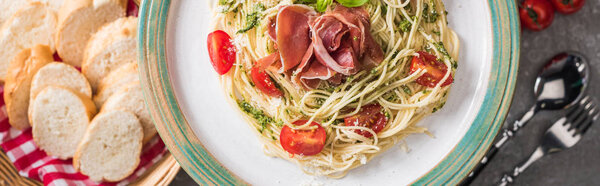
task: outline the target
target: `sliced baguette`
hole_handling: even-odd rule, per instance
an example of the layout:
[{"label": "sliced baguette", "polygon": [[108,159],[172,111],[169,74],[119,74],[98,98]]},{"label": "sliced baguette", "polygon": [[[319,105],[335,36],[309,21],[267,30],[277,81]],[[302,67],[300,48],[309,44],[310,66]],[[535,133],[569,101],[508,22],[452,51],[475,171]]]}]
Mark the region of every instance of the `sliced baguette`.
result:
[{"label": "sliced baguette", "polygon": [[32,107],[33,111],[31,115],[32,125],[32,133],[35,144],[41,149],[50,155],[56,156],[61,159],[67,159],[73,157],[77,147],[84,135],[91,119],[96,112],[96,109],[92,101],[87,97],[64,88],[50,86],[39,93],[32,103]]},{"label": "sliced baguette", "polygon": [[138,165],[140,161],[143,134],[141,124],[135,115],[131,112],[115,110],[116,111],[102,112],[93,119],[82,141],[78,147],[73,160],[73,165],[76,170],[86,175],[92,180],[97,182],[102,181],[107,181],[112,182],[119,181],[131,175]]},{"label": "sliced baguette", "polygon": [[29,3],[27,2],[29,1],[21,0],[0,0],[0,25],[1,25],[5,22],[18,10],[23,6]]},{"label": "sliced baguette", "polygon": [[64,2],[64,1],[68,1],[70,0],[28,0],[31,1],[38,1],[44,3],[52,10],[56,13],[59,11]]},{"label": "sliced baguette", "polygon": [[53,61],[53,55],[51,50],[48,46],[42,45],[38,45],[30,49],[25,49],[18,54],[9,65],[7,77],[4,88],[4,98],[6,106],[6,111],[9,119],[9,123],[15,128],[21,130],[28,128],[30,126],[27,113],[29,105],[29,101],[31,81],[35,73],[43,66]]},{"label": "sliced baguette", "polygon": [[74,67],[64,63],[56,62],[52,62],[42,67],[34,76],[32,80],[30,96],[31,98],[35,98],[37,94],[47,86],[58,86],[66,88],[91,98],[92,92],[91,88],[86,78],[76,69]]},{"label": "sliced baguette", "polygon": [[138,117],[142,124],[144,135],[143,142],[146,143],[156,135],[156,130],[149,112],[145,104],[143,95],[140,83],[138,81],[129,84],[123,87],[118,91],[113,94],[104,104],[101,109],[101,111],[123,110],[132,112]]},{"label": "sliced baguette", "polygon": [[13,15],[0,29],[0,46],[2,46],[2,50],[0,50],[0,80],[4,82],[6,75],[8,66],[18,52],[24,49],[33,47],[38,44],[48,45],[53,53],[55,49],[53,36],[54,36],[56,24],[56,17],[52,11],[45,5],[39,2],[35,2],[24,6]]},{"label": "sliced baguette", "polygon": [[87,43],[92,34],[96,32],[100,27],[121,17],[124,17],[126,12],[126,4],[127,0],[66,0],[58,13],[58,23],[56,35],[56,47],[58,53],[65,63],[80,67],[83,59],[83,53]]},{"label": "sliced baguette", "polygon": [[137,63],[129,63],[122,66],[108,74],[105,78],[103,78],[99,84],[97,93],[95,94],[93,99],[97,107],[101,107],[106,100],[114,93],[124,86],[133,82],[139,81],[139,78],[137,68]]},{"label": "sliced baguette", "polygon": [[112,71],[127,63],[136,63],[138,55],[137,49],[137,18],[133,17],[125,17],[105,25],[96,33],[92,36],[87,45],[84,55],[84,60],[82,66],[82,72],[89,80],[93,90],[98,91],[97,87],[101,80]]},{"label": "sliced baguette", "polygon": [[[67,64],[58,62],[52,62],[39,69],[37,73],[33,77],[31,83],[30,96],[30,100],[34,100],[38,93],[44,89],[49,86],[56,86],[66,88],[72,91],[87,97],[87,98],[91,99],[92,91],[90,86],[85,77],[78,71],[73,67]],[[28,112],[30,117],[31,115],[32,109],[30,108]]]}]

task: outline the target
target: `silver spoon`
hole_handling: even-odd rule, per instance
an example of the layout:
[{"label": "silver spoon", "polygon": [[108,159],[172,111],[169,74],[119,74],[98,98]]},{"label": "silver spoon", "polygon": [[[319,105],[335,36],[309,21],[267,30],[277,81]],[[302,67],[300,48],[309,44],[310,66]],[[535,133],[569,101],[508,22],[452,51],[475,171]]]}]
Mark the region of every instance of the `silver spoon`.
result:
[{"label": "silver spoon", "polygon": [[481,161],[462,182],[461,185],[469,185],[501,147],[540,110],[557,110],[569,108],[579,101],[588,85],[589,67],[586,59],[580,54],[573,52],[564,52],[553,57],[544,67],[536,79],[534,90],[537,99],[536,104],[531,107],[519,120],[515,121],[513,125],[503,130],[502,136],[491,148]]}]

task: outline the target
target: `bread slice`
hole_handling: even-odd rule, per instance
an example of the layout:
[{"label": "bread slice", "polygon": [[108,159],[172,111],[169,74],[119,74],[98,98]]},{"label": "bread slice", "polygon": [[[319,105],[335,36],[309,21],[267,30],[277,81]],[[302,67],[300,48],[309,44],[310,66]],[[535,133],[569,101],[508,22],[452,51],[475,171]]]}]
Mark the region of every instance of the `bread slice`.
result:
[{"label": "bread slice", "polygon": [[87,45],[84,56],[84,60],[82,66],[82,72],[89,80],[93,90],[98,91],[97,87],[101,80],[112,71],[127,63],[136,63],[138,55],[137,46],[137,18],[133,17],[124,17],[126,18],[121,18],[102,27],[99,31],[92,36]]},{"label": "bread slice", "polygon": [[103,25],[126,15],[126,4],[127,0],[66,0],[58,13],[58,23],[56,35],[56,46],[58,54],[63,60],[65,62],[74,66],[81,66],[84,49],[91,35],[97,31]]},{"label": "bread slice", "polygon": [[64,2],[69,0],[28,0],[31,1],[38,1],[44,3],[52,10],[57,14]]},{"label": "bread slice", "polygon": [[122,180],[132,174],[139,164],[142,147],[142,140],[143,134],[141,124],[135,115],[129,112],[116,110],[117,111],[102,112],[93,119],[82,141],[78,147],[73,160],[73,164],[76,170],[87,176],[92,180],[97,182],[102,181],[106,181],[113,182]]},{"label": "bread slice", "polygon": [[39,93],[32,103],[32,112],[31,116],[32,124],[32,133],[34,141],[38,147],[50,155],[56,156],[61,159],[67,159],[72,157],[75,153],[77,146],[83,137],[91,119],[96,112],[96,109],[92,101],[87,97],[69,90],[65,88],[50,86]]},{"label": "bread slice", "polygon": [[94,95],[93,99],[97,107],[101,107],[106,100],[114,93],[126,85],[140,80],[139,79],[137,68],[137,63],[129,63],[122,66],[108,74],[105,78],[103,78],[99,84],[97,93]]},{"label": "bread slice", "polygon": [[29,3],[27,2],[29,1],[21,0],[0,0],[0,25],[1,25],[5,22],[18,10],[23,6]]},{"label": "bread slice", "polygon": [[24,6],[13,15],[0,29],[0,46],[2,46],[2,50],[0,50],[0,80],[4,81],[6,76],[8,65],[19,52],[24,49],[33,47],[38,44],[46,45],[50,47],[51,51],[55,51],[53,37],[55,32],[56,24],[56,15],[42,3],[36,2]]},{"label": "bread slice", "polygon": [[156,135],[156,130],[149,112],[145,104],[142,89],[139,81],[128,84],[123,87],[118,91],[113,94],[104,104],[101,109],[101,111],[123,110],[133,112],[139,119],[141,121],[144,133],[144,143],[148,142],[153,137]]},{"label": "bread slice", "polygon": [[[38,93],[44,89],[49,86],[56,86],[66,88],[72,91],[91,99],[92,91],[90,86],[85,77],[78,71],[73,67],[67,64],[58,62],[52,62],[39,69],[37,73],[33,77],[31,83],[30,96],[30,100],[34,100]],[[29,112],[29,116],[31,116],[32,109],[30,107]]]},{"label": "bread slice", "polygon": [[53,55],[51,49],[45,45],[38,45],[30,49],[25,49],[18,54],[9,65],[6,80],[4,87],[4,98],[6,106],[6,111],[9,119],[9,123],[15,128],[21,130],[28,128],[30,126],[27,113],[29,105],[29,100],[31,81],[35,73],[43,66],[53,61]]},{"label": "bread slice", "polygon": [[58,86],[66,88],[91,98],[92,92],[91,88],[86,78],[76,69],[74,67],[64,63],[56,62],[52,62],[42,67],[34,76],[32,80],[30,95],[31,98],[35,98],[37,94],[47,86]]}]

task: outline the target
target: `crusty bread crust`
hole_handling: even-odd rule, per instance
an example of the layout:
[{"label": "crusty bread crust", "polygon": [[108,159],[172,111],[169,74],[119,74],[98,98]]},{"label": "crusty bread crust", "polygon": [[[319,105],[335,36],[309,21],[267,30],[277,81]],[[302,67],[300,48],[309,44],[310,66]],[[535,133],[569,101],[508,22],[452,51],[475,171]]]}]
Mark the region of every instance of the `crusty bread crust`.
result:
[{"label": "crusty bread crust", "polygon": [[121,17],[124,17],[126,12],[126,0],[66,0],[58,13],[58,25],[56,35],[56,45],[58,54],[63,60],[65,62],[74,66],[81,66],[83,58],[84,49],[91,35],[97,31],[100,27]]},{"label": "crusty bread crust", "polygon": [[0,81],[4,81],[6,76],[8,66],[18,52],[24,49],[33,47],[38,44],[43,44],[49,46],[54,53],[55,48],[53,36],[54,36],[56,25],[56,15],[45,5],[38,2],[34,2],[22,7],[8,20],[4,23],[0,29],[0,46],[2,46],[2,50],[0,50]]},{"label": "crusty bread crust", "polygon": [[139,81],[139,79],[137,67],[137,63],[129,63],[124,65],[113,71],[103,78],[99,84],[98,89],[96,93],[93,98],[94,102],[99,109],[109,97],[116,92],[121,88],[128,84],[134,82]]},{"label": "crusty bread crust", "polygon": [[10,124],[15,128],[21,130],[28,128],[30,126],[27,113],[29,105],[29,100],[31,81],[36,72],[45,65],[53,61],[53,55],[51,49],[45,45],[38,45],[30,49],[26,49],[22,51],[13,59],[8,68],[7,77],[4,87],[4,98],[6,106],[6,109]]},{"label": "crusty bread crust", "polygon": [[126,85],[109,97],[100,110],[102,111],[123,110],[133,112],[139,119],[141,121],[144,132],[144,143],[148,142],[155,136],[157,132],[150,114],[145,104],[141,86],[139,81]]},{"label": "crusty bread crust", "polygon": [[[127,111],[115,110],[113,111],[101,112],[93,119],[75,153],[73,160],[73,165],[76,170],[88,176],[94,181],[105,181],[114,182],[119,181],[127,177],[133,173],[139,164],[142,147],[142,140],[143,134],[141,124],[135,115]],[[115,156],[119,156],[119,158],[109,157],[110,155]]]},{"label": "crusty bread crust", "polygon": [[40,149],[44,150],[47,154],[55,156],[61,159],[67,159],[73,157],[77,146],[81,140],[90,121],[96,112],[96,108],[90,98],[65,88],[50,86],[41,91],[32,103],[32,110],[31,114],[32,126],[32,133],[33,139]]},{"label": "crusty bread crust", "polygon": [[100,81],[112,71],[113,71],[125,64],[132,63],[137,63],[138,53],[136,49],[137,45],[137,18],[133,17],[123,17],[105,25],[93,35],[87,44],[84,56],[84,60],[82,66],[82,72],[89,80],[93,90],[97,92]]}]

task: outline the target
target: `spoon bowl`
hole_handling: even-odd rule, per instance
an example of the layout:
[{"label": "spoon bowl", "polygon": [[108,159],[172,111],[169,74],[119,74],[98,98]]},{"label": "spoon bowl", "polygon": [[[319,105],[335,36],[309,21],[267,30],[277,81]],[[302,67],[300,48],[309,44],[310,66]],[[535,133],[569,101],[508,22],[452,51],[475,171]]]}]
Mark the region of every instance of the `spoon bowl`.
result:
[{"label": "spoon bowl", "polygon": [[536,79],[534,90],[536,97],[537,97],[536,110],[556,110],[569,108],[575,103],[582,98],[583,94],[587,87],[589,80],[589,66],[586,59],[580,54],[573,52],[564,52],[553,57],[550,62],[548,62]]}]

